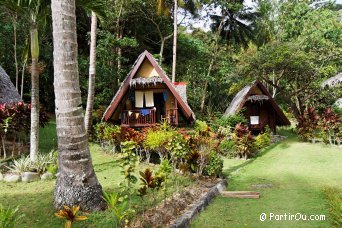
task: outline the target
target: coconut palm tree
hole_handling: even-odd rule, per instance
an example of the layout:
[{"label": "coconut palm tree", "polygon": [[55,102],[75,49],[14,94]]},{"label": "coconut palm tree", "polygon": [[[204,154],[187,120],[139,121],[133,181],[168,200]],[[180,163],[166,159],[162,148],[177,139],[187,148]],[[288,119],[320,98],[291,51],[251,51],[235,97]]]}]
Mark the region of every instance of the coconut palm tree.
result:
[{"label": "coconut palm tree", "polygon": [[92,10],[91,17],[91,32],[90,37],[91,35],[90,50],[90,57],[89,72],[88,89],[88,93],[86,109],[85,118],[85,127],[87,133],[91,129],[92,123],[92,115],[94,102],[95,88],[96,63],[96,36],[97,22],[97,18],[96,14]]},{"label": "coconut palm tree", "polygon": [[91,11],[91,26],[90,37],[91,35],[90,44],[90,59],[89,70],[88,91],[87,102],[86,106],[85,121],[85,126],[87,133],[91,129],[92,123],[92,115],[94,103],[95,89],[96,62],[96,41],[97,19],[99,16],[102,20],[105,16],[104,8],[105,10],[105,5],[103,0],[77,0],[75,4],[87,11]]},{"label": "coconut palm tree", "polygon": [[197,10],[199,7],[199,1],[197,0],[158,0],[156,1],[157,5],[157,13],[159,14],[168,15],[170,11],[172,12],[173,16],[173,27],[174,25],[173,32],[173,51],[172,72],[172,82],[175,82],[176,72],[176,58],[177,46],[178,20],[177,22],[178,7],[184,8],[194,14]]},{"label": "coconut palm tree", "polygon": [[79,205],[82,210],[91,211],[103,209],[104,203],[102,196],[102,188],[97,179],[92,164],[85,127],[82,106],[77,57],[77,36],[76,29],[75,0],[52,0],[53,39],[54,47],[54,82],[56,114],[58,143],[59,157],[59,175],[57,179],[54,195],[54,207],[61,208],[65,205]]},{"label": "coconut palm tree", "polygon": [[[229,46],[236,45],[246,47],[248,46],[248,42],[254,38],[253,27],[253,22],[256,18],[257,14],[255,12],[251,12],[249,8],[244,6],[244,0],[224,1],[217,0],[219,1],[213,1],[213,4],[221,9],[221,15],[210,15],[213,22],[211,26],[213,32],[215,33],[214,46],[212,53],[211,60],[209,65],[207,75],[208,79],[210,75],[217,56],[219,48],[219,40],[227,42]],[[209,82],[207,80],[204,86],[200,109],[202,113],[204,111],[205,103],[207,95],[207,90]]]}]

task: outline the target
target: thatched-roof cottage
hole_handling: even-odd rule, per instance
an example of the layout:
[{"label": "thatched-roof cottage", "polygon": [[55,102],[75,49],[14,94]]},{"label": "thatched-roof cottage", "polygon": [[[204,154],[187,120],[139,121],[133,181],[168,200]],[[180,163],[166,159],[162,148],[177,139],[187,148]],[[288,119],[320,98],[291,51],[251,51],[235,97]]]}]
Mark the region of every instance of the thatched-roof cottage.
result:
[{"label": "thatched-roof cottage", "polygon": [[322,83],[322,87],[334,87],[341,86],[342,84],[342,72],[338,73],[337,75],[326,80]]},{"label": "thatched-roof cottage", "polygon": [[234,115],[235,114],[243,109],[243,113],[248,121],[249,128],[255,133],[263,131],[266,126],[269,126],[271,130],[275,133],[277,126],[291,125],[289,121],[266,88],[261,82],[257,80],[250,85],[246,86],[240,91],[236,95],[225,112],[224,116]]},{"label": "thatched-roof cottage", "polygon": [[18,92],[3,68],[0,65],[0,104],[5,104],[3,103],[10,104],[22,101],[22,100]]},{"label": "thatched-roof cottage", "polygon": [[186,83],[182,82],[172,83],[153,57],[149,52],[145,51],[138,57],[132,68],[132,69],[123,82],[104,114],[102,120],[128,127],[141,127],[150,126],[165,120],[170,124],[176,126],[180,123],[189,124],[195,120],[195,115],[187,103],[186,92]]}]

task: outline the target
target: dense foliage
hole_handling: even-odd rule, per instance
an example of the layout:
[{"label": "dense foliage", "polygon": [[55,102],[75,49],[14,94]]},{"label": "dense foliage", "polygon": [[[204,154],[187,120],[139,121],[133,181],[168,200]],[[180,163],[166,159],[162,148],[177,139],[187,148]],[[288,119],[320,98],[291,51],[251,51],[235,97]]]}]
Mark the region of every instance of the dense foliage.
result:
[{"label": "dense foliage", "polygon": [[[255,1],[255,11],[243,1],[226,2],[226,1],[211,0],[197,2],[205,5],[206,12],[212,20],[210,32],[191,27],[192,19],[179,26],[177,49],[177,64],[176,81],[187,81],[188,102],[199,118],[210,121],[221,115],[238,90],[248,83],[259,78],[265,83],[278,102],[285,105],[298,121],[308,106],[315,106],[322,110],[333,104],[337,97],[341,96],[341,90],[325,89],[320,87],[321,82],[341,71],[341,37],[339,32],[341,28],[335,6],[330,4],[314,7],[306,2],[295,3],[283,1]],[[155,2],[147,0],[131,0],[127,1],[97,1],[87,5],[85,0],[78,2],[77,15],[79,58],[79,66],[83,103],[85,103],[88,80],[90,15],[86,11],[94,6],[99,16],[96,65],[98,75],[95,88],[95,121],[99,121],[105,108],[108,104],[139,54],[145,49],[153,53],[168,75],[171,70],[173,21],[171,8],[167,8],[168,14],[158,13]],[[29,102],[30,94],[29,66],[27,66],[28,22],[24,14],[16,15],[11,8],[3,4],[0,16],[0,53],[7,53],[0,56],[0,61],[14,82],[16,74],[16,64],[24,79],[24,100]],[[40,76],[40,96],[42,105],[51,113],[54,109],[54,96],[52,88],[53,75],[52,62],[52,35],[50,23],[39,23],[40,63],[43,67]],[[194,7],[185,6],[190,13],[195,13]],[[7,38],[16,36],[16,42],[14,46],[14,39]],[[221,8],[223,16],[216,9]]]}]

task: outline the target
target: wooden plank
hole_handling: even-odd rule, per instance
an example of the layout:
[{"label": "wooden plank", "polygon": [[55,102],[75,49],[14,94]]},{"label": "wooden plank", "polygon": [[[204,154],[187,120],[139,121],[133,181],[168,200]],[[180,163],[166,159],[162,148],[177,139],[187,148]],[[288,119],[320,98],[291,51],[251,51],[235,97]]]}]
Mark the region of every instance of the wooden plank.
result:
[{"label": "wooden plank", "polygon": [[260,198],[260,194],[259,192],[243,191],[224,191],[220,193],[223,197],[234,198],[253,198],[257,199]]}]

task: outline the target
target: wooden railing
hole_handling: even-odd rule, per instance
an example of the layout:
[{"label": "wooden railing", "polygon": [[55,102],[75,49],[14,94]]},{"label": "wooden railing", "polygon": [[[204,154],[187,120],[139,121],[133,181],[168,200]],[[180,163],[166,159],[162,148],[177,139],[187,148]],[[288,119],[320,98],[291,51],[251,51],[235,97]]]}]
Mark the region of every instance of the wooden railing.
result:
[{"label": "wooden railing", "polygon": [[155,124],[156,120],[155,111],[154,109],[143,109],[139,110],[123,110],[122,113],[121,125],[123,126],[136,127],[140,127],[149,126]]},{"label": "wooden railing", "polygon": [[178,125],[178,109],[176,108],[170,108],[172,109],[168,109],[167,112],[166,117],[166,121],[169,123],[167,124],[174,125]]}]

